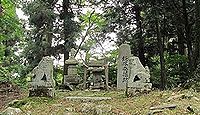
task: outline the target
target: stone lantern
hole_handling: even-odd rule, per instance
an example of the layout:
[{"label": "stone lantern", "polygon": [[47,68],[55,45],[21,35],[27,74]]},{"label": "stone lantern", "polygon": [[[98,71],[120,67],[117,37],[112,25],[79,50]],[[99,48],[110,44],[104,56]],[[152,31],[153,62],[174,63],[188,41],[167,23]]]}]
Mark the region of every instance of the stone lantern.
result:
[{"label": "stone lantern", "polygon": [[76,52],[74,48],[72,48],[70,54],[71,52],[70,58],[69,59],[65,61],[65,63],[68,67],[68,75],[64,75],[64,84],[67,85],[75,85],[79,84],[80,80],[80,78],[77,72],[77,68],[78,62],[75,58],[74,55],[75,57],[75,52]]}]

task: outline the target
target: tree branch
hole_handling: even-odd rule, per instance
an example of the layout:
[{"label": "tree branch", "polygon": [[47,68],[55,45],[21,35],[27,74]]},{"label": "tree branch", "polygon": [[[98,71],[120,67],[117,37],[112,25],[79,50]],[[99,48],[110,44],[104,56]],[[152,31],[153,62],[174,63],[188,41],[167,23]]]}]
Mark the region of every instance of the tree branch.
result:
[{"label": "tree branch", "polygon": [[[100,41],[95,38],[95,37],[89,36],[92,38],[99,44],[102,49],[102,51],[103,52],[103,50],[105,50],[101,43],[99,42]],[[104,53],[103,54],[102,52],[103,56],[106,57]]]},{"label": "tree branch", "polygon": [[78,53],[82,45],[89,33],[89,31],[93,25],[95,23],[91,23],[91,19],[92,15],[96,12],[95,11],[94,9],[93,11],[90,15],[89,20],[89,26],[86,31],[85,35],[83,37],[81,42],[78,47],[78,48],[74,57],[76,57],[76,56]]}]

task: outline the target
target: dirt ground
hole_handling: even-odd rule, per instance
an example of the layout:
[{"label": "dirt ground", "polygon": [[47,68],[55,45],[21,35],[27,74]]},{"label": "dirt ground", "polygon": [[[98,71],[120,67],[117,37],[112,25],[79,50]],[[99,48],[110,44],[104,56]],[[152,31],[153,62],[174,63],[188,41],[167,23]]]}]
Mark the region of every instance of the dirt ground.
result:
[{"label": "dirt ground", "polygon": [[21,90],[20,92],[20,88],[16,85],[13,84],[9,82],[0,82],[0,111],[4,109],[7,105],[8,103],[15,99],[19,99],[23,97],[23,94]]}]

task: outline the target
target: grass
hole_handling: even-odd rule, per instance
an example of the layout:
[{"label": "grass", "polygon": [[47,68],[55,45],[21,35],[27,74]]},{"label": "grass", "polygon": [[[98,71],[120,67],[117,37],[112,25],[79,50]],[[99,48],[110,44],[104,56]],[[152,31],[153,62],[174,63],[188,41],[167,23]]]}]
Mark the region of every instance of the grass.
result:
[{"label": "grass", "polygon": [[[158,115],[179,115],[198,114],[200,115],[200,101],[197,100],[200,99],[200,93],[193,92],[189,90],[186,90],[178,92],[174,92],[170,90],[167,91],[153,91],[147,94],[139,94],[141,95],[126,98],[124,95],[124,92],[120,91],[103,91],[99,92],[85,91],[60,92],[56,91],[56,97],[54,98],[36,97],[28,97],[21,100],[20,100],[18,104],[11,105],[14,107],[19,107],[24,113],[28,113],[32,115],[64,115],[67,113],[69,113],[73,115],[80,115],[84,114],[82,110],[85,106],[86,105],[82,104],[86,102],[75,101],[77,102],[65,100],[64,97],[71,96],[88,96],[95,97],[99,96],[112,97],[112,100],[93,102],[88,102],[89,108],[86,109],[91,109],[91,111],[98,105],[110,105],[108,106],[112,108],[106,113],[102,113],[110,115],[115,114],[122,114],[122,113],[126,115],[144,115],[148,113],[150,107],[159,105],[168,104],[176,104],[177,106],[174,110],[164,109],[162,113],[158,113]],[[181,94],[185,94],[185,97],[175,98],[177,99],[172,99],[171,101],[167,101],[168,98],[174,95],[178,95]],[[191,113],[187,108],[188,106],[192,107],[195,112],[196,113]],[[88,112],[90,113],[85,113],[86,114],[96,114],[93,112]]]}]

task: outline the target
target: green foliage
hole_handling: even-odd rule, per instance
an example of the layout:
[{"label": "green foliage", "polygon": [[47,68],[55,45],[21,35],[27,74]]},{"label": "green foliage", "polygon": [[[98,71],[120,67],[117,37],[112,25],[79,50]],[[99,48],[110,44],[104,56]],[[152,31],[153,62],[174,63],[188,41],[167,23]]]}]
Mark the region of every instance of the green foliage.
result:
[{"label": "green foliage", "polygon": [[9,104],[10,107],[21,108],[27,105],[28,104],[33,107],[38,107],[38,105],[45,104],[50,104],[55,103],[55,100],[51,98],[41,97],[28,97],[30,98],[25,98],[21,100],[17,100],[12,103]]},{"label": "green foliage", "polygon": [[93,10],[89,11],[91,10],[88,11],[84,14],[80,15],[79,20],[80,18],[81,23],[80,26],[80,30],[85,34],[81,34],[80,36],[80,40],[81,38],[84,42],[84,43],[81,47],[81,49],[86,50],[85,48],[89,48],[90,49],[88,52],[92,50],[90,48],[95,48],[93,47],[101,46],[101,43],[106,40],[106,34],[101,32],[103,31],[105,26],[107,23],[107,22],[104,18],[100,13],[95,12],[95,10]]},{"label": "green foliage", "polygon": [[29,4],[24,4],[28,6],[24,7],[24,12],[29,15],[30,15],[30,19],[29,20],[30,24],[31,24],[39,28],[43,26],[44,24],[48,24],[49,22],[50,21],[54,19],[55,19],[55,15],[53,11],[47,2],[45,2],[42,0],[36,0],[32,2],[27,3]]},{"label": "green foliage", "polygon": [[200,64],[198,64],[196,69],[195,69],[193,78],[190,79],[189,86],[192,87],[193,90],[196,91],[200,92]]},{"label": "green foliage", "polygon": [[[59,8],[63,9],[63,7],[68,7],[66,6],[62,6],[62,4],[61,3],[59,7],[54,5],[59,1],[45,0],[36,0],[32,1],[24,2],[23,6],[23,10],[25,14],[29,16],[29,24],[31,29],[27,32],[26,40],[25,41],[25,45],[26,47],[24,49],[23,56],[27,61],[26,60],[27,67],[27,71],[29,71],[35,67],[44,56],[53,56],[57,58],[60,58],[59,54],[67,54],[66,51],[68,52],[74,45],[75,37],[79,31],[79,24],[75,21],[73,20],[75,15],[72,11],[64,12],[64,10],[60,10],[58,11]],[[59,72],[57,76],[61,76]],[[53,46],[51,45],[54,44]]]},{"label": "green foliage", "polygon": [[2,41],[7,40],[17,40],[21,37],[22,33],[21,25],[20,24],[18,19],[16,15],[15,8],[16,8],[15,3],[13,0],[1,0],[3,9],[3,13],[1,13],[0,18],[0,41],[2,44]]},{"label": "green foliage", "polygon": [[[187,56],[177,54],[171,55],[165,54],[165,59],[166,75],[168,83],[167,82],[167,87],[169,88],[173,88],[179,86],[177,85],[182,85],[186,83],[187,80],[189,80],[189,74],[188,76],[189,71],[188,69],[188,65],[187,60],[188,62]],[[150,67],[151,75],[151,81],[155,87],[159,87],[160,81],[160,71],[159,56],[155,56],[151,58],[152,67]]]},{"label": "green foliage", "polygon": [[24,49],[22,53],[22,57],[26,60],[25,65],[26,63],[26,68],[23,68],[26,70],[23,70],[25,74],[27,74],[37,65],[44,55],[50,55],[49,51],[51,51],[47,48],[51,47],[52,41],[52,35],[53,27],[52,25],[53,21],[56,17],[56,16],[52,8],[52,1],[36,0],[32,1],[30,1],[24,2],[22,10],[23,10],[25,14],[29,16],[29,22],[30,30],[26,30],[25,32]]},{"label": "green foliage", "polygon": [[[83,22],[82,25],[84,27],[88,25],[89,24],[94,24],[98,27],[100,28],[106,25],[106,21],[100,14],[93,12],[89,11],[85,14],[80,16],[80,20]],[[84,29],[83,27],[82,29]]]},{"label": "green foliage", "polygon": [[61,67],[58,67],[54,68],[54,79],[56,83],[56,87],[57,86],[62,84],[63,76],[63,72]]},{"label": "green foliage", "polygon": [[[127,1],[124,3],[118,0],[109,2],[110,1],[99,1],[99,2],[83,0],[68,1],[69,6],[62,6],[54,5],[59,1],[53,0],[38,0],[28,1],[24,3],[23,11],[29,16],[29,23],[30,29],[25,32],[25,36],[23,56],[15,54],[20,48],[15,46],[20,43],[19,41],[22,36],[21,24],[17,18],[15,12],[16,4],[15,0],[2,0],[2,4],[4,11],[0,16],[0,81],[8,81],[13,80],[18,84],[23,84],[27,81],[21,77],[27,75],[31,69],[36,66],[43,56],[49,55],[59,57],[59,54],[68,52],[73,47],[75,47],[75,37],[83,41],[79,48],[84,51],[86,56],[83,60],[87,62],[91,58],[100,58],[92,56],[94,50],[97,45],[101,46],[101,43],[107,40],[107,38],[112,39],[107,36],[111,31],[117,34],[117,44],[119,45],[126,41],[130,42],[132,54],[139,57],[143,63],[147,60],[146,64],[150,66],[153,85],[158,87],[160,83],[160,62],[158,54],[160,50],[157,45],[158,41],[157,39],[159,33],[163,40],[164,38],[165,62],[166,74],[169,88],[175,87],[182,84],[190,78],[188,67],[190,59],[184,50],[189,49],[188,47],[191,46],[191,52],[193,52],[195,33],[194,23],[196,23],[193,10],[195,2],[187,0],[173,2],[161,0],[158,2],[151,0],[150,1],[144,0],[137,0]],[[118,54],[117,50],[114,50],[106,54],[109,64],[109,77],[112,83],[116,83],[117,69],[116,61]],[[56,68],[54,78],[58,84],[62,84],[63,73],[60,68]],[[92,8],[85,13],[81,12],[82,8],[86,4],[91,6]],[[157,19],[160,27],[160,34],[156,29],[156,25]],[[170,43],[168,43],[171,38],[175,38],[175,43]],[[68,10],[58,10],[58,7],[66,8]],[[80,75],[82,75],[81,67],[79,65]],[[187,16],[183,14],[185,7]],[[100,9],[104,13],[96,13]],[[140,55],[148,54],[144,58]],[[176,4],[178,9],[173,9]],[[184,8],[183,2],[187,2]],[[22,63],[27,66],[25,67],[19,63]],[[187,25],[186,23],[187,18],[189,23]],[[78,21],[74,20],[78,17]],[[73,10],[75,6],[77,9]]]},{"label": "green foliage", "polygon": [[19,76],[21,69],[22,65],[20,63],[21,61],[19,56],[19,52],[18,52],[20,48],[19,46],[20,42],[19,42],[23,36],[22,34],[23,30],[20,22],[16,14],[16,2],[13,0],[1,0],[2,8],[3,6],[3,11],[0,16],[0,81],[2,81],[7,82],[5,81],[19,82],[21,79],[18,81],[17,79],[21,76]]},{"label": "green foliage", "polygon": [[10,72],[5,68],[4,67],[0,67],[0,73],[1,77],[0,75],[0,81],[3,82],[10,81],[10,76],[9,78],[7,74]]},{"label": "green foliage", "polygon": [[108,52],[107,56],[107,60],[109,64],[109,71],[108,75],[109,77],[109,81],[111,81],[111,84],[117,84],[117,63],[118,53],[118,49]]}]

